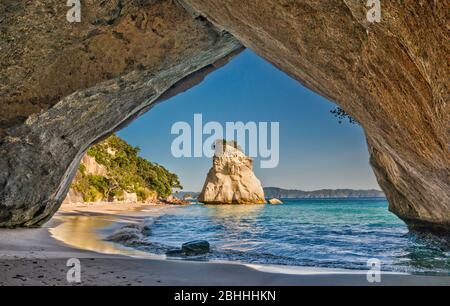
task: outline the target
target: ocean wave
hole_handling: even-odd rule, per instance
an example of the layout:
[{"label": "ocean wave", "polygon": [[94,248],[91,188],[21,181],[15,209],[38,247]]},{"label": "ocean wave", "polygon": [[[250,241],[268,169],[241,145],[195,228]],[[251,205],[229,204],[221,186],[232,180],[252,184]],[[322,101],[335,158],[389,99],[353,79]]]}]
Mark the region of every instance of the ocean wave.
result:
[{"label": "ocean wave", "polygon": [[[377,221],[370,213],[376,206],[359,208],[366,211],[367,219],[345,224],[336,222],[342,217],[350,220],[348,211],[343,212],[339,209],[344,203],[325,209],[321,207],[299,205],[297,209],[290,204],[290,208],[268,206],[256,214],[242,214],[237,211],[234,215],[232,208],[228,208],[225,214],[221,213],[225,208],[211,208],[198,205],[161,211],[137,224],[127,224],[108,236],[108,240],[149,253],[159,255],[171,254],[170,258],[193,260],[222,260],[246,263],[269,264],[346,269],[367,269],[367,260],[373,258],[381,259],[383,271],[414,273],[449,273],[450,267],[448,240],[437,239],[432,236],[419,236],[408,232],[404,224],[390,216],[387,211],[383,216],[376,215]],[[183,243],[197,239],[207,240],[211,245],[211,253],[192,257],[170,251],[179,250]],[[316,219],[317,223],[307,222]]]}]

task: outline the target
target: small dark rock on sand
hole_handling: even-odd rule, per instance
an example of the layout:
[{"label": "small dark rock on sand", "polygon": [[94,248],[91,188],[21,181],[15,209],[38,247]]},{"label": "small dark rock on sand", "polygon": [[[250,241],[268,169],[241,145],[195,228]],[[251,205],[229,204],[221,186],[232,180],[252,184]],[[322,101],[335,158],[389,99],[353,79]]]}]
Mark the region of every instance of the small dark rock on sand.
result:
[{"label": "small dark rock on sand", "polygon": [[187,242],[183,244],[182,245],[181,249],[173,249],[169,250],[166,252],[166,256],[171,257],[177,257],[192,256],[205,254],[210,252],[210,245],[208,241],[202,240],[195,240],[197,241],[193,241]]},{"label": "small dark rock on sand", "polygon": [[202,240],[198,240],[194,241],[191,241],[183,244],[181,249],[184,254],[188,255],[195,255],[204,254],[210,252],[210,245],[208,241]]}]

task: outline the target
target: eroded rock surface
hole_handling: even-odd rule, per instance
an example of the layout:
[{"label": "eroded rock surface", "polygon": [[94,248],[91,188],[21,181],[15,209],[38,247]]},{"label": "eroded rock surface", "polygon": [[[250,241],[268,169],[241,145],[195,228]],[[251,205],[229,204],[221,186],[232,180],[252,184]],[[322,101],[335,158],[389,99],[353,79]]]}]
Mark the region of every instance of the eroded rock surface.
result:
[{"label": "eroded rock surface", "polygon": [[198,83],[206,75],[242,49],[241,44],[229,34],[217,29],[207,21],[192,15],[174,1],[97,1],[91,0],[83,1],[82,23],[70,23],[65,19],[68,8],[65,1],[28,1],[4,0],[0,4],[0,123],[0,226],[33,226],[42,224],[56,212],[65,196],[82,156],[89,146],[105,137],[145,111],[157,102]]},{"label": "eroded rock surface", "polygon": [[406,0],[402,1],[381,1],[381,23],[370,23],[366,17],[368,9],[365,5],[366,1],[354,0],[291,1],[256,0],[235,1],[183,0],[195,10],[236,37],[244,44],[305,85],[338,104],[361,124],[365,131],[371,156],[371,163],[380,185],[388,197],[390,209],[413,228],[422,228],[450,231],[450,133],[449,88],[450,52],[448,24],[450,8],[449,1]]},{"label": "eroded rock surface", "polygon": [[260,182],[253,172],[253,162],[252,158],[248,157],[240,150],[229,145],[222,146],[219,142],[216,146],[216,152],[213,158],[213,165],[207,175],[202,191],[198,197],[198,201],[207,204],[258,204],[265,203],[264,192]]}]

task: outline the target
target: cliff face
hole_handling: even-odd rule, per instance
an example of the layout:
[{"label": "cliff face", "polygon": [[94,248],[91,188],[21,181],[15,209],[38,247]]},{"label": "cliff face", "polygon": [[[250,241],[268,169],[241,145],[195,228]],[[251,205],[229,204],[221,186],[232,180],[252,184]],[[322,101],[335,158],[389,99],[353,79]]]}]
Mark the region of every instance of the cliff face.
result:
[{"label": "cliff face", "polygon": [[216,154],[213,158],[213,165],[206,178],[202,191],[198,197],[198,201],[207,204],[258,204],[265,203],[264,193],[260,182],[254,174],[252,159],[248,157],[238,149],[231,146],[225,145],[223,150],[216,150]]},{"label": "cliff face", "polygon": [[161,101],[200,82],[207,73],[224,64],[231,57],[242,49],[242,45],[228,33],[219,30],[202,18],[197,18],[173,1],[96,1],[92,0],[82,1],[82,23],[70,23],[65,19],[68,8],[65,1],[54,0],[44,1],[26,1],[6,0],[0,2],[0,108],[0,226],[34,226],[42,224],[56,212],[65,197],[82,157],[88,148],[152,107],[157,101]]},{"label": "cliff face", "polygon": [[371,157],[370,161],[378,180],[390,203],[390,210],[406,221],[411,228],[422,228],[450,231],[450,151],[449,71],[448,16],[450,5],[448,1],[407,0],[403,1],[381,1],[381,23],[370,23],[366,17],[368,9],[362,0],[284,1],[261,0],[233,1],[183,0],[209,20],[231,33],[244,44],[308,87],[338,104],[361,124],[365,131]]},{"label": "cliff face", "polygon": [[96,162],[95,158],[85,154],[82,158],[80,164],[84,167],[86,175],[87,174],[92,174],[96,175],[107,176],[108,175],[107,170],[104,166]]},{"label": "cliff face", "polygon": [[0,226],[30,226],[44,223],[58,208],[67,191],[80,159],[87,147],[150,108],[153,103],[195,85],[209,72],[242,48],[238,40],[308,87],[337,103],[361,124],[366,133],[373,169],[390,203],[390,209],[412,227],[450,231],[450,167],[449,86],[448,1],[407,0],[403,1],[382,1],[382,19],[380,23],[367,22],[365,1],[349,0],[287,1],[259,0],[107,1],[84,1],[82,24],[69,24],[65,19],[67,8],[63,1],[25,1],[5,0],[0,3],[0,177]]}]

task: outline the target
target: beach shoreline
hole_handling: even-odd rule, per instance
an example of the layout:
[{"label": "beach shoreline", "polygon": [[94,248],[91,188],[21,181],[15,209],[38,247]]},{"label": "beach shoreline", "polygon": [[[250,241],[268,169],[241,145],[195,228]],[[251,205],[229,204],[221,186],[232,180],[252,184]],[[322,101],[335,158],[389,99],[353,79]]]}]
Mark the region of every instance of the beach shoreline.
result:
[{"label": "beach shoreline", "polygon": [[[204,262],[166,259],[157,257],[107,242],[99,246],[100,236],[95,236],[101,228],[138,220],[139,214],[147,207],[157,205],[130,203],[121,204],[102,203],[98,204],[71,204],[62,206],[56,216],[41,228],[29,229],[0,229],[0,285],[74,285],[67,282],[66,275],[70,267],[66,266],[68,258],[76,258],[80,260],[82,269],[81,276],[81,285],[140,285],[221,286],[252,285],[256,286],[293,285],[352,285],[356,286],[373,285],[450,285],[450,277],[436,276],[423,276],[381,272],[381,283],[368,283],[365,271],[354,271],[331,269],[320,269],[308,267],[295,267],[288,273],[289,267],[281,267],[274,265],[260,265],[229,262]],[[77,235],[73,235],[73,226],[82,226],[66,221],[73,217],[81,217],[85,220],[96,219],[94,223],[82,222],[85,227],[77,229]],[[86,233],[78,237],[80,232]]]}]

